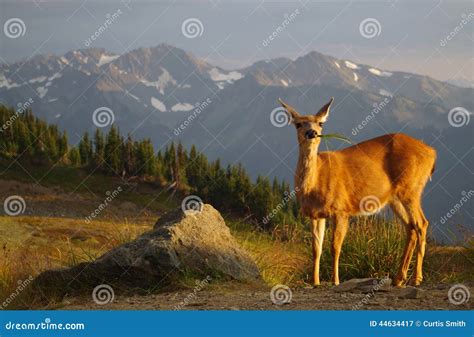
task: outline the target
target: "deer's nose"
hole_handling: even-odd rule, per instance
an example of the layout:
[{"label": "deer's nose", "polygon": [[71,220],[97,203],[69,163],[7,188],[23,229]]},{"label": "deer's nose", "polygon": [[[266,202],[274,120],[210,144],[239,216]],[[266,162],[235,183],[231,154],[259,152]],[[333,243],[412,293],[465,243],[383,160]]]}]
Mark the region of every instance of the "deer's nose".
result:
[{"label": "deer's nose", "polygon": [[305,137],[308,139],[312,139],[316,138],[317,134],[317,132],[315,130],[311,129],[307,131],[306,130]]}]

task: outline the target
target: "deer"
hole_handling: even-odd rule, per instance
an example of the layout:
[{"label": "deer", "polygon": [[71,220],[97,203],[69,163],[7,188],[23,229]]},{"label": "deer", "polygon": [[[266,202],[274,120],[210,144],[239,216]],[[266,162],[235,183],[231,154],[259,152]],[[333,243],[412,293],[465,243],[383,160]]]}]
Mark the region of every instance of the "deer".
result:
[{"label": "deer", "polygon": [[313,263],[312,274],[312,283],[314,287],[320,285],[320,262],[327,219],[332,220],[333,228],[331,244],[332,264],[332,283],[339,286],[339,259],[343,242],[349,228],[349,217],[376,213],[388,204],[406,228],[406,241],[399,269],[392,282],[395,287],[404,287],[407,280],[407,275],[411,260],[417,244],[416,267],[412,281],[416,287],[423,281],[422,266],[426,248],[427,229],[429,224],[422,210],[421,199],[425,185],[434,172],[436,157],[435,149],[416,139],[402,133],[386,134],[348,147],[341,150],[318,152],[322,136],[323,124],[327,121],[334,98],[333,97],[314,115],[302,115],[293,107],[279,99],[280,103],[289,116],[289,124],[293,124],[296,129],[299,151],[294,179],[294,184],[302,214],[310,219],[311,227]]}]

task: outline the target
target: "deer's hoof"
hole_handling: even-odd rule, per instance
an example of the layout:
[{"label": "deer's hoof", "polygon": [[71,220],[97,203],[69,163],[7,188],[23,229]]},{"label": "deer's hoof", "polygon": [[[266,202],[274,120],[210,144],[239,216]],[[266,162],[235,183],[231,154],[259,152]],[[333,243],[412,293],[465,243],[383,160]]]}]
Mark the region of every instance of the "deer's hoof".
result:
[{"label": "deer's hoof", "polygon": [[392,283],[392,286],[399,288],[403,288],[405,287],[404,282],[404,281],[399,279],[395,279]]},{"label": "deer's hoof", "polygon": [[422,282],[422,279],[414,279],[410,281],[410,285],[415,286],[420,286]]}]

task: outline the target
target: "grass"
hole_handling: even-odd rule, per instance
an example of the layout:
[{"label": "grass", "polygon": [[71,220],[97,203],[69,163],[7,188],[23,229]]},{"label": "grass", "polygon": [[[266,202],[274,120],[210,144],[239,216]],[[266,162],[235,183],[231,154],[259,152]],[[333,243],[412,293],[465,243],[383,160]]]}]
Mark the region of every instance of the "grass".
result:
[{"label": "grass", "polygon": [[[402,225],[390,220],[386,220],[375,217],[352,219],[349,231],[344,242],[340,259],[340,276],[343,281],[351,278],[382,277],[386,276],[393,278],[398,269],[403,252],[405,240],[405,231]],[[289,285],[310,284],[312,258],[310,232],[305,230],[286,229],[291,235],[276,233],[271,234],[255,231],[248,225],[229,222],[234,235],[246,250],[250,252],[261,270],[262,277],[267,284],[272,285],[279,283]],[[474,246],[471,242],[464,247],[439,246],[434,242],[429,242],[424,262],[424,280],[426,284],[465,282],[473,279],[474,251]],[[321,261],[321,275],[322,281],[331,281],[332,261],[330,249],[331,228],[326,230]],[[415,260],[415,255],[409,273],[410,278]]]},{"label": "grass", "polygon": [[305,268],[309,258],[308,251],[303,244],[275,239],[272,235],[264,232],[253,230],[250,225],[233,222],[227,222],[232,229],[232,233],[245,250],[247,250],[254,259],[260,269],[261,275],[265,283],[272,285],[280,283],[285,284],[291,284],[297,282],[301,277],[305,277]]},{"label": "grass", "polygon": [[0,299],[9,297],[16,289],[20,281],[36,276],[41,272],[48,269],[71,266],[79,263],[93,260],[114,247],[133,239],[141,233],[151,228],[142,224],[121,223],[106,221],[95,221],[89,225],[81,219],[54,218],[38,217],[0,217],[0,235],[2,239],[2,250],[0,260]]}]

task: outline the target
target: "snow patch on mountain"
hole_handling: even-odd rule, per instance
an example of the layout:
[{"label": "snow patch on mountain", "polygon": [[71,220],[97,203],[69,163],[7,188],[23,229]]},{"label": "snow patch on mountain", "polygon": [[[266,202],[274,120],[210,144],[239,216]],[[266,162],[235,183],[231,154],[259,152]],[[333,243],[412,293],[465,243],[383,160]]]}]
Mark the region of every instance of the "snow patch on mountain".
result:
[{"label": "snow patch on mountain", "polygon": [[356,83],[359,79],[358,75],[354,72],[353,71],[354,81],[356,81]]},{"label": "snow patch on mountain", "polygon": [[167,70],[162,67],[160,67],[163,72],[159,76],[157,81],[155,81],[151,82],[145,79],[140,80],[145,86],[149,86],[154,87],[163,95],[164,95],[164,89],[169,85],[177,85],[177,81],[173,78]]},{"label": "snow patch on mountain", "polygon": [[17,83],[11,82],[2,74],[0,74],[0,88],[6,87],[5,88],[8,90],[12,88],[19,87],[21,86]]},{"label": "snow patch on mountain", "polygon": [[334,61],[334,65],[335,64],[337,68],[341,69],[341,67],[338,62]]},{"label": "snow patch on mountain", "polygon": [[119,57],[121,55],[108,55],[102,54],[100,57],[99,61],[97,65],[98,67],[102,67],[101,66],[109,63],[113,61]]},{"label": "snow patch on mountain", "polygon": [[347,67],[351,69],[359,69],[359,66],[351,62],[346,60],[345,62],[344,60],[346,67]]},{"label": "snow patch on mountain", "polygon": [[61,62],[67,65],[69,64],[69,62],[66,57],[62,56],[61,55],[60,60]]},{"label": "snow patch on mountain", "polygon": [[40,76],[29,80],[28,83],[32,84],[35,83],[39,83],[43,82],[48,78],[45,76]]},{"label": "snow patch on mountain", "polygon": [[188,103],[179,103],[175,105],[170,109],[173,111],[189,111],[193,109],[194,107],[194,106]]},{"label": "snow patch on mountain", "polygon": [[48,89],[44,87],[41,86],[36,89],[36,90],[40,98],[44,98],[48,91]]},{"label": "snow patch on mountain", "polygon": [[62,77],[62,74],[58,72],[56,72],[56,73],[49,77],[48,80],[50,82],[54,80]]},{"label": "snow patch on mountain", "polygon": [[379,92],[379,94],[384,96],[391,97],[394,95],[390,92],[384,89],[380,89]]},{"label": "snow patch on mountain", "polygon": [[375,75],[385,77],[389,77],[393,75],[393,73],[385,71],[380,70],[375,68],[369,68],[368,71]]},{"label": "snow patch on mountain", "polygon": [[162,112],[165,112],[166,110],[166,106],[161,101],[154,97],[151,97],[151,103],[153,107]]},{"label": "snow patch on mountain", "polygon": [[282,84],[286,87],[288,87],[288,82],[282,79],[280,80]]},{"label": "snow patch on mountain", "polygon": [[217,82],[224,81],[228,83],[232,83],[232,82],[240,79],[244,76],[239,72],[235,71],[232,71],[226,74],[220,72],[218,68],[213,68],[208,72],[212,80]]}]

